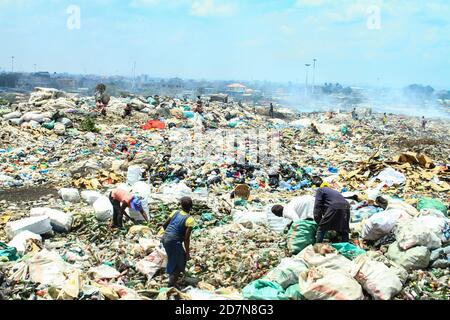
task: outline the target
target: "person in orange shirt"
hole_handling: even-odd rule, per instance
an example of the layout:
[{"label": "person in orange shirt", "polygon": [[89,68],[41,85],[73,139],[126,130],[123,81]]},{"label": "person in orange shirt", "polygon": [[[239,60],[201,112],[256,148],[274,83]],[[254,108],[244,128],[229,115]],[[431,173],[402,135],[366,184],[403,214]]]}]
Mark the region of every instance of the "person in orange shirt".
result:
[{"label": "person in orange shirt", "polygon": [[113,207],[113,227],[123,228],[123,217],[124,215],[133,222],[133,219],[126,213],[125,209],[130,208],[141,213],[141,214],[148,223],[148,218],[143,208],[141,199],[137,196],[135,196],[125,190],[119,189],[114,189],[110,194],[109,199]]}]

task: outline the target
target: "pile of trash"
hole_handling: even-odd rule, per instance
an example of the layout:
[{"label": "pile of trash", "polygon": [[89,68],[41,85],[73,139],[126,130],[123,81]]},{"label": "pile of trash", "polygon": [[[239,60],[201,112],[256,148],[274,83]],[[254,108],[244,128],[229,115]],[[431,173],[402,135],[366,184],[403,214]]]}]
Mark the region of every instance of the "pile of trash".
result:
[{"label": "pile of trash", "polygon": [[[37,88],[29,97],[0,112],[0,298],[7,299],[396,299],[449,299],[450,230],[448,217],[450,181],[448,121],[431,120],[424,133],[417,118],[391,115],[387,125],[382,125],[381,115],[368,115],[355,122],[348,113],[340,113],[331,118],[323,113],[303,114],[279,109],[275,118],[268,117],[267,107],[218,101],[205,101],[202,116],[195,112],[196,101],[154,96],[150,97],[136,96],[112,97],[105,116],[98,115],[93,97],[80,97],[53,89]],[[310,221],[291,222],[274,216],[268,208],[275,204],[286,203],[296,196],[313,195],[312,178],[320,175],[330,186],[344,195],[351,205],[351,239],[349,243],[313,244],[317,225]],[[183,289],[166,288],[168,278],[164,271],[168,259],[161,244],[161,229],[168,216],[178,208],[181,196],[190,196],[195,204],[191,213],[196,222],[191,239],[191,259],[188,263]],[[122,188],[142,198],[149,223],[145,224],[139,212],[128,212],[136,222],[126,221],[123,230],[110,229],[112,206],[108,197],[114,188]],[[276,161],[257,161],[257,150],[266,156],[271,154],[264,145],[248,149],[252,134],[244,141],[223,142],[230,133],[241,132],[275,132],[280,141]],[[181,147],[198,132],[203,132],[203,140],[195,142],[198,147],[220,147],[219,153],[183,158]],[[132,106],[131,116],[123,118],[123,107]],[[386,209],[375,202],[381,195],[386,201]],[[244,154],[243,161],[237,160],[235,154]],[[308,127],[315,123],[319,134]],[[334,240],[331,232],[326,237],[327,241]]]},{"label": "pile of trash", "polygon": [[[194,234],[192,242],[192,260],[188,269],[189,273],[194,277],[198,276],[201,280],[210,284],[216,287],[234,287],[240,289],[248,283],[263,276],[273,267],[279,263],[286,253],[286,246],[281,235],[268,231],[266,228],[249,223],[249,229],[240,224],[228,224],[223,226],[212,228],[205,232]],[[214,255],[211,255],[211,248],[214,248]]]}]

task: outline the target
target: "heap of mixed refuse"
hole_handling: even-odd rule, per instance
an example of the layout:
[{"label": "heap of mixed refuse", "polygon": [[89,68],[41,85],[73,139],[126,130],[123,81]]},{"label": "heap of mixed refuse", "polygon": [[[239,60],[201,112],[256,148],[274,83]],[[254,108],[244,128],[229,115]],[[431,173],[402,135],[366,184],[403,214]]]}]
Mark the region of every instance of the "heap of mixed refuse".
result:
[{"label": "heap of mixed refuse", "polygon": [[[418,118],[390,115],[385,124],[380,114],[360,114],[356,120],[348,113],[301,113],[279,108],[271,117],[267,106],[204,101],[202,117],[195,111],[197,102],[166,97],[123,96],[111,98],[105,115],[98,114],[94,97],[80,97],[53,89],[37,88],[29,97],[9,106],[0,106],[0,299],[98,300],[135,299],[277,299],[281,300],[324,299],[449,299],[450,229],[448,216],[450,181],[449,120],[431,120],[423,129]],[[315,244],[309,235],[316,226],[301,221],[289,227],[289,221],[271,214],[270,208],[300,195],[316,195],[310,179],[318,175],[334,189],[346,195],[351,207],[351,238],[349,243]],[[194,206],[191,213],[196,221],[191,240],[191,258],[187,265],[183,289],[167,288],[167,257],[161,242],[161,229],[169,214],[178,209],[181,196],[191,196]],[[138,223],[127,221],[122,229],[111,229],[112,208],[107,195],[115,188],[122,188],[142,198],[149,223],[139,222],[139,213],[129,212]],[[258,143],[258,148],[248,148],[254,133],[265,133],[278,143],[271,147]],[[229,197],[238,185],[248,185],[251,195]],[[190,155],[196,148],[207,149],[218,147],[219,152]],[[374,199],[381,195],[389,201],[386,209],[377,206]],[[331,232],[325,237],[330,243],[334,236]],[[131,107],[131,114],[123,114],[127,107]]]}]

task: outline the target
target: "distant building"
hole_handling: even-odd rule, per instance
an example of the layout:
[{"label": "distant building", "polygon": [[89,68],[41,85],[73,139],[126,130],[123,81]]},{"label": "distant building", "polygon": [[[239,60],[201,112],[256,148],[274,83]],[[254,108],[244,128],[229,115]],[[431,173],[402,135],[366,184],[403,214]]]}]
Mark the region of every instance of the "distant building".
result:
[{"label": "distant building", "polygon": [[244,94],[247,87],[245,85],[238,83],[235,83],[227,85],[227,91],[231,93],[233,93]]},{"label": "distant building", "polygon": [[57,82],[58,89],[65,89],[63,90],[75,89],[76,87],[76,81],[75,79],[67,78],[58,78],[60,79],[56,79],[56,84]]}]

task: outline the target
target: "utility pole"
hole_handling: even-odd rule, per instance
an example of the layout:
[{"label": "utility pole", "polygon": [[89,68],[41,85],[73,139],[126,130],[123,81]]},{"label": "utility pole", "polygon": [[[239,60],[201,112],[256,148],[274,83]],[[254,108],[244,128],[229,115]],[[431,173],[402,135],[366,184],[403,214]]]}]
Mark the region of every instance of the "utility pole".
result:
[{"label": "utility pole", "polygon": [[14,58],[16,57],[12,56],[11,59],[11,69],[12,71],[10,72],[14,73]]},{"label": "utility pole", "polygon": [[136,61],[134,61],[133,66],[133,88],[135,91],[136,87]]},{"label": "utility pole", "polygon": [[306,68],[306,73],[305,88],[305,97],[307,97],[308,93],[308,79],[309,67],[312,65],[310,64],[305,64]]},{"label": "utility pole", "polygon": [[315,86],[315,75],[316,63],[317,59],[313,59],[313,78],[312,93],[314,96]]}]

